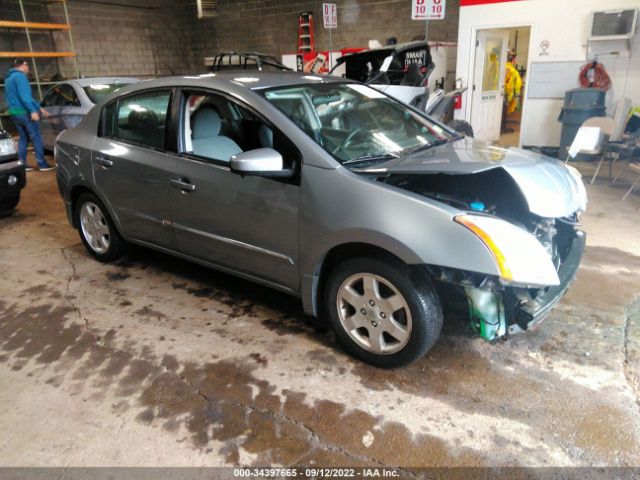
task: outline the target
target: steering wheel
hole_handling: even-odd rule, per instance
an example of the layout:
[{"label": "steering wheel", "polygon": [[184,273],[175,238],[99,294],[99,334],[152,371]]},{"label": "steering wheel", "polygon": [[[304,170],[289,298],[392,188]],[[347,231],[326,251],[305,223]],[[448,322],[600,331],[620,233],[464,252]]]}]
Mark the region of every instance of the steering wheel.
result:
[{"label": "steering wheel", "polygon": [[337,147],[332,150],[333,155],[334,154],[347,147],[356,136],[364,131],[364,127],[358,127],[349,134]]}]

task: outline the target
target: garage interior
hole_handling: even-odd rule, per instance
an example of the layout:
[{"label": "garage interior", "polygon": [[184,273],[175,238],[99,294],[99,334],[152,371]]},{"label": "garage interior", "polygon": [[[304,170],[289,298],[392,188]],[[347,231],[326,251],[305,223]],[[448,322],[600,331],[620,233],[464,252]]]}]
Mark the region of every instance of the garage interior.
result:
[{"label": "garage interior", "polygon": [[[567,139],[566,91],[579,87],[580,67],[596,59],[610,76],[603,114],[619,123],[620,139],[632,145],[627,156],[606,156],[608,137],[599,134],[596,154],[568,159],[582,173],[589,201],[579,227],[587,232],[587,246],[573,285],[540,326],[488,342],[471,329],[467,309],[446,308],[441,336],[425,356],[405,367],[378,369],[345,353],[326,324],[306,314],[299,298],[138,245],[116,263],[100,263],[91,257],[68,220],[54,171],[26,171],[26,186],[15,211],[0,217],[0,407],[0,476],[16,467],[44,468],[45,476],[74,467],[275,467],[303,469],[320,467],[387,468],[399,478],[426,478],[432,467],[506,468],[555,467],[571,476],[590,473],[573,467],[591,467],[609,479],[607,467],[640,470],[640,184],[640,145],[633,133],[640,122],[640,36],[634,31],[605,45],[589,38],[594,11],[639,10],[638,0],[565,0],[561,6],[550,0],[447,0],[444,19],[412,20],[410,0],[336,0],[337,29],[323,28],[323,2],[270,0],[205,2],[156,0],[0,0],[0,70],[4,77],[16,56],[28,58],[34,99],[40,100],[60,81],[83,77],[133,77],[141,80],[213,74],[204,60],[224,52],[262,52],[295,69],[297,61],[312,75],[326,75],[341,51],[424,40],[426,34],[436,66],[427,88],[464,89],[456,97],[453,118],[471,123],[477,140],[537,152],[565,162],[577,129]],[[497,113],[477,115],[482,84],[474,79],[483,58],[497,61]],[[510,108],[504,88],[504,59],[511,54],[522,82]],[[497,54],[477,55],[478,32],[500,32],[508,40]],[[313,49],[299,50],[301,12],[313,12]],[[0,126],[19,141],[0,85]],[[310,72],[306,55],[326,52],[327,63]],[[445,475],[472,475],[464,470],[437,470]],[[246,474],[221,469],[233,479]],[[46,161],[55,166],[54,152],[47,152]],[[557,79],[558,73],[569,71],[574,77]],[[36,166],[32,148],[26,162]],[[513,471],[493,472],[508,479]]]}]

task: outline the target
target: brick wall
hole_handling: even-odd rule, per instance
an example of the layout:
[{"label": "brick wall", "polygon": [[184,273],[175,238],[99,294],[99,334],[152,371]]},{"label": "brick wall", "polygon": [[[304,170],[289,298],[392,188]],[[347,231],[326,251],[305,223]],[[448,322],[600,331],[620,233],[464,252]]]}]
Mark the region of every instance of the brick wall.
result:
[{"label": "brick wall", "polygon": [[[80,74],[85,76],[130,75],[147,76],[204,71],[203,58],[225,50],[255,50],[278,55],[296,51],[298,13],[313,10],[317,49],[329,48],[328,32],[322,28],[322,1],[242,0],[219,0],[217,17],[198,20],[194,2],[189,0],[67,0]],[[332,32],[332,47],[367,46],[369,39],[384,40],[394,35],[402,43],[425,33],[425,22],[410,20],[411,0],[334,0],[338,7],[338,29]],[[447,0],[447,20],[429,22],[429,40],[457,41],[459,0]],[[27,20],[44,22],[65,22],[62,7],[58,2],[28,2],[26,6]],[[32,31],[35,50],[71,50],[65,32]],[[41,76],[46,79],[59,72],[68,77],[76,76],[73,60],[37,60]],[[0,30],[0,50],[27,50],[25,35],[19,31]],[[16,0],[0,0],[1,19],[22,20]],[[6,72],[10,62],[0,60],[0,72]]]},{"label": "brick wall", "polygon": [[[314,24],[317,49],[329,49],[329,34],[322,26],[322,1],[291,2],[278,0],[252,0],[246,1],[218,1],[218,17],[195,21],[193,26],[196,58],[200,61],[203,57],[227,50],[254,50],[277,55],[294,52],[297,47],[297,21],[299,12],[310,10],[314,12]],[[394,36],[401,42],[410,41],[416,36],[424,36],[426,22],[410,20],[411,0],[334,0],[338,9],[338,29],[332,32],[332,48],[361,46],[366,48],[370,39],[376,39],[383,43],[388,38]],[[447,0],[446,20],[430,21],[428,39],[440,41],[457,41],[459,0]]]},{"label": "brick wall", "polygon": [[[126,75],[147,76],[194,72],[197,67],[192,48],[192,32],[190,25],[196,18],[195,10],[178,2],[170,0],[120,0],[114,1],[68,0],[67,4],[80,74],[84,76]],[[56,2],[25,2],[27,21],[65,23],[64,11],[61,4]],[[65,31],[55,32],[32,30],[31,34],[34,50],[68,51],[72,49]],[[38,59],[37,64],[41,78],[46,79],[58,73],[65,77],[75,77],[75,66],[72,59]],[[0,30],[0,50],[9,51],[28,50],[26,36],[22,30],[4,30]],[[0,0],[0,18],[8,20],[22,20],[17,1]],[[10,60],[0,60],[0,72],[5,73],[10,65]]]},{"label": "brick wall", "polygon": [[[172,2],[162,1],[132,2],[128,5],[121,1],[109,6],[100,2],[69,1],[68,4],[69,14],[80,73],[85,76],[128,75],[144,76],[151,75],[165,75],[173,73],[187,73],[193,71],[193,59],[191,53],[191,32],[188,26],[188,10]],[[62,10],[57,4],[51,4],[50,9],[52,21],[65,21]],[[63,73],[71,77],[74,73],[72,61],[64,60],[62,67]],[[60,50],[68,48],[67,40],[62,37],[58,43]]]}]

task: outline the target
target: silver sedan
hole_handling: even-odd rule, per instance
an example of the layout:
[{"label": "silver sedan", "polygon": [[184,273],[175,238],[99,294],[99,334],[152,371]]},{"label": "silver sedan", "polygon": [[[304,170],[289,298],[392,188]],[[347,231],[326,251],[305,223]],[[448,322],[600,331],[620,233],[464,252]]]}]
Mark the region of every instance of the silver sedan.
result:
[{"label": "silver sedan", "polygon": [[125,77],[101,77],[99,78],[87,78],[64,81],[53,86],[45,95],[41,103],[50,115],[41,119],[41,131],[44,148],[53,152],[56,136],[65,130],[76,126],[93,106],[107,96],[124,86],[138,81],[138,79]]},{"label": "silver sedan", "polygon": [[486,340],[521,332],[540,322],[568,288],[575,275],[586,243],[578,221],[586,206],[586,193],[578,171],[556,160],[523,150],[501,148],[463,137],[419,111],[361,83],[295,73],[220,72],[199,76],[163,78],[127,86],[95,107],[76,128],[65,131],[56,141],[57,177],[69,219],[90,254],[102,262],[115,261],[134,242],[278,289],[301,298],[306,313],[320,317],[332,326],[340,343],[353,355],[378,367],[399,367],[424,355],[438,338],[443,320],[441,293],[454,293],[469,306],[471,327]]}]

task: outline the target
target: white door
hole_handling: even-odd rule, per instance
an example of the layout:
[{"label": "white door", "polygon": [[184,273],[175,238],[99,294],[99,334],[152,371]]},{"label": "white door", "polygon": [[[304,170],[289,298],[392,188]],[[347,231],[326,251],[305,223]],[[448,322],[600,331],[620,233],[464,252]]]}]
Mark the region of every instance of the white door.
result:
[{"label": "white door", "polygon": [[487,30],[478,32],[476,46],[474,76],[472,89],[471,122],[476,138],[489,141],[497,141],[500,135],[503,105],[505,72],[508,46],[508,31]]}]

